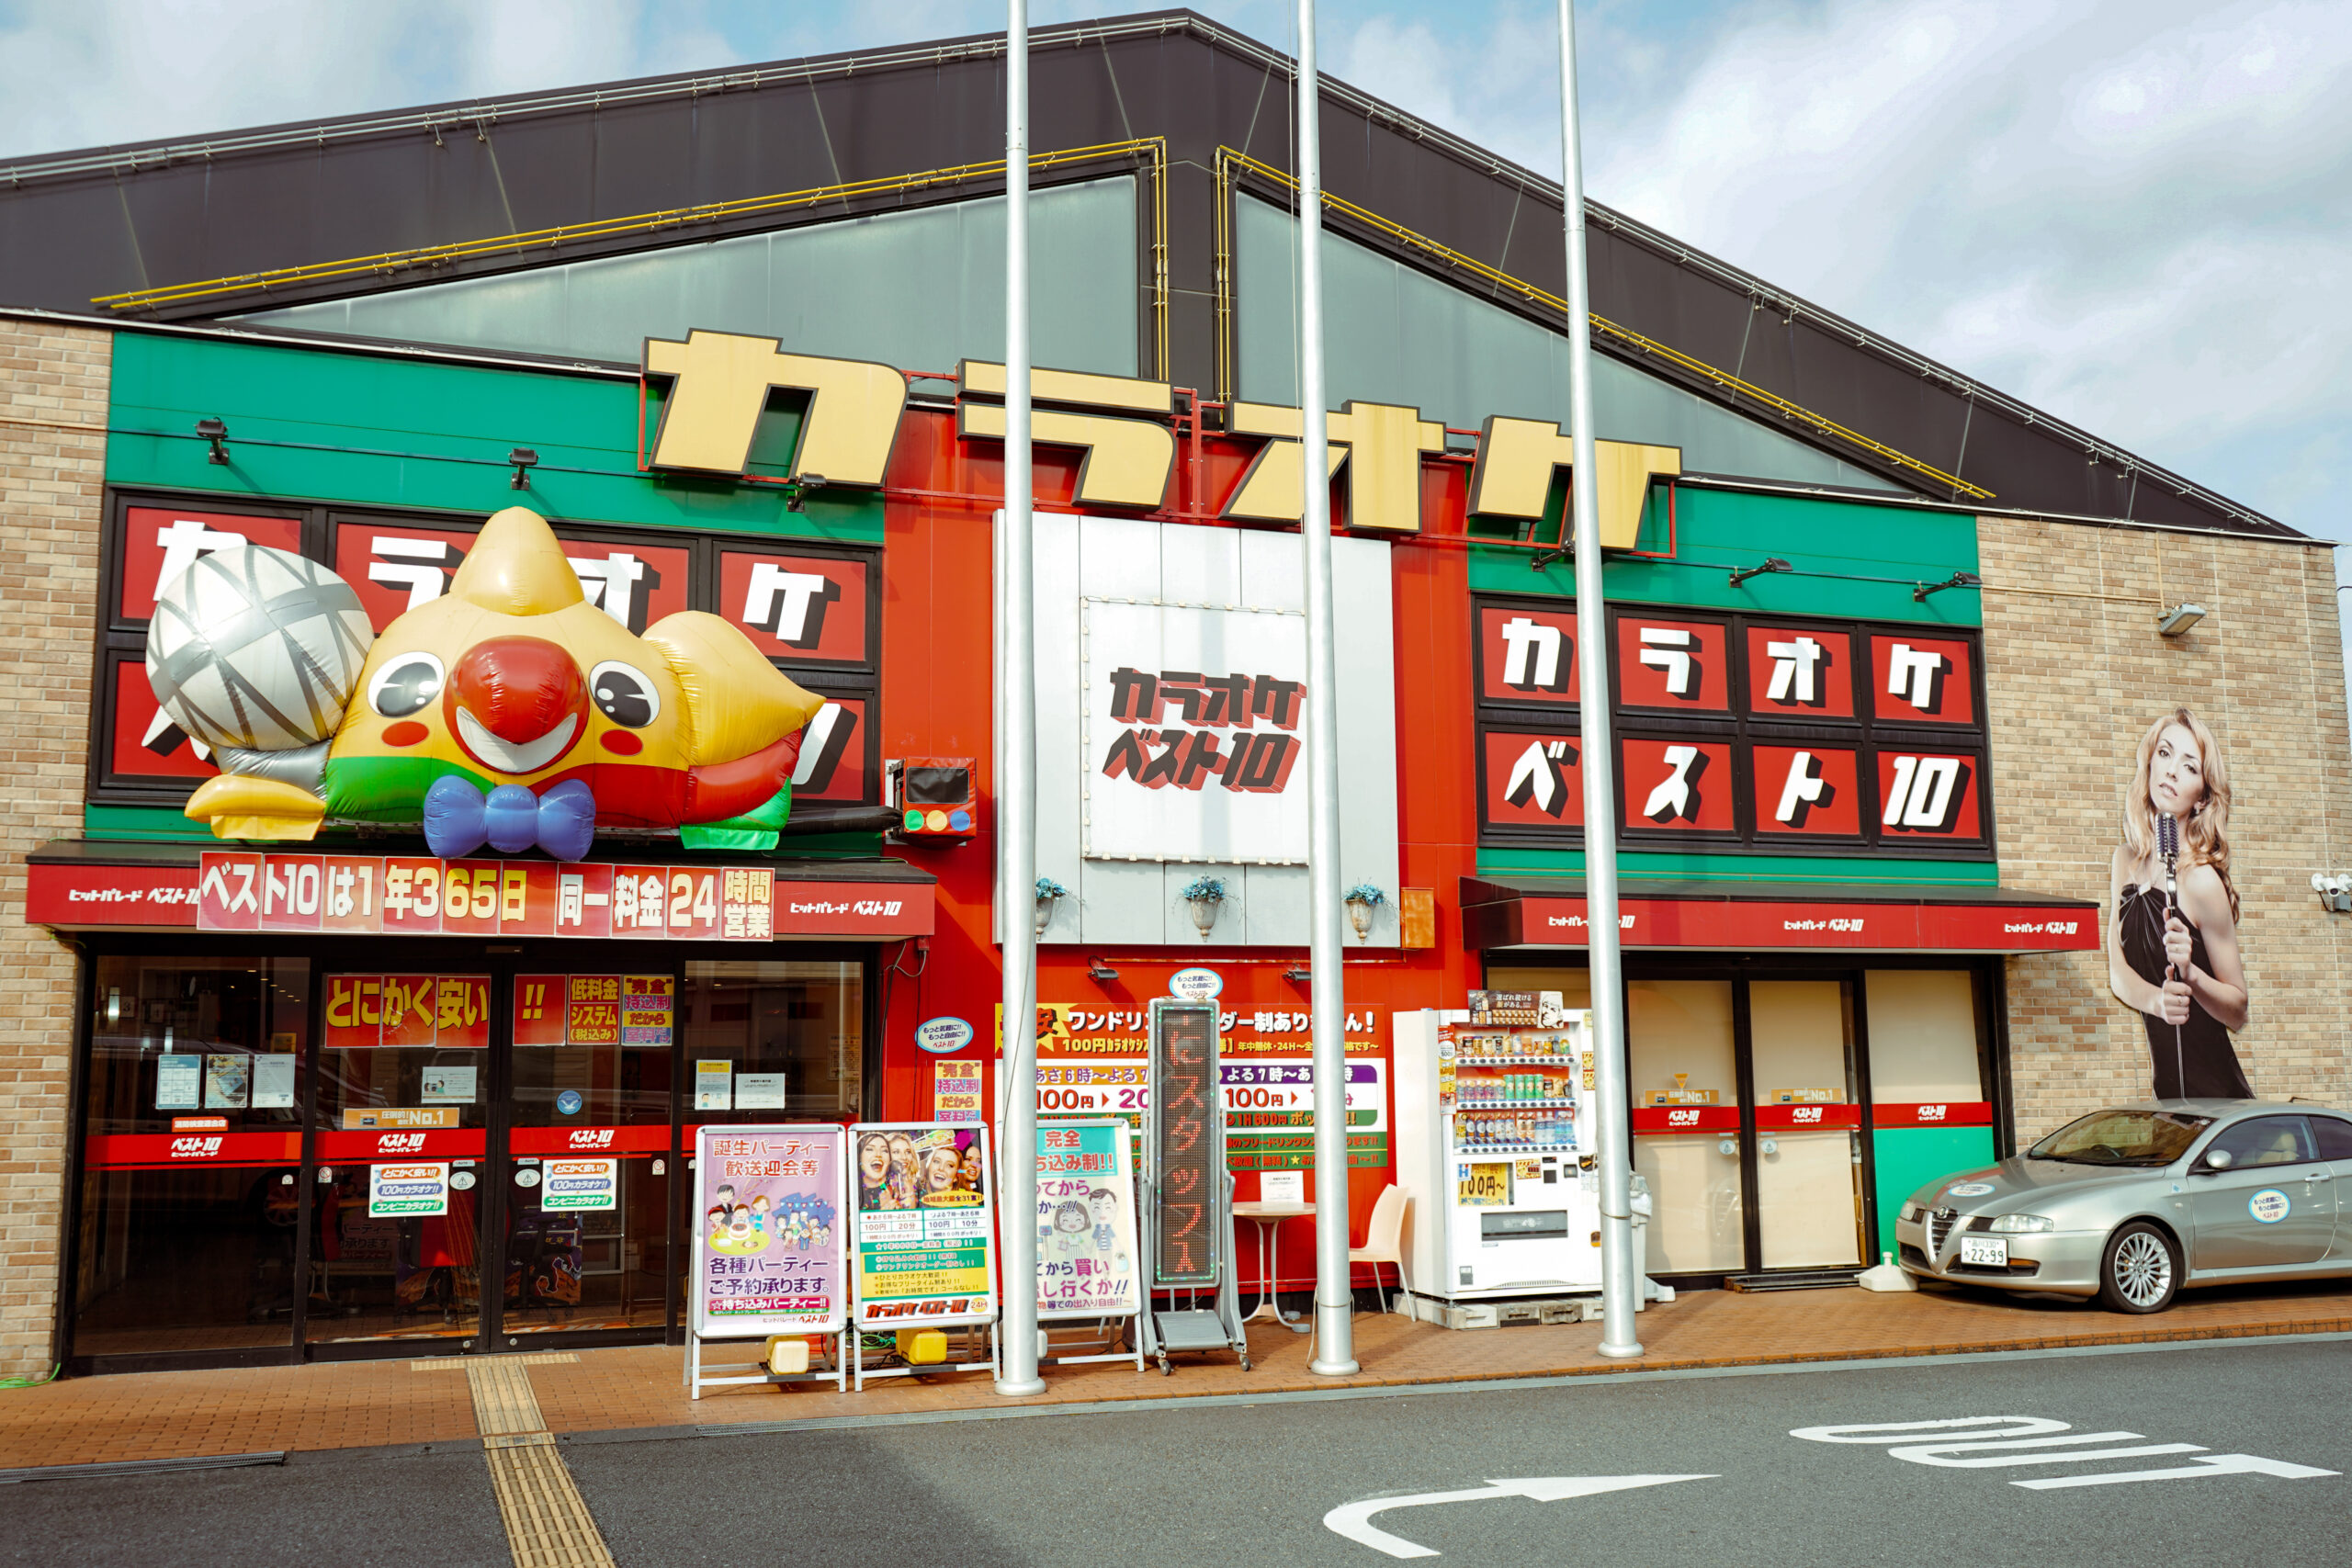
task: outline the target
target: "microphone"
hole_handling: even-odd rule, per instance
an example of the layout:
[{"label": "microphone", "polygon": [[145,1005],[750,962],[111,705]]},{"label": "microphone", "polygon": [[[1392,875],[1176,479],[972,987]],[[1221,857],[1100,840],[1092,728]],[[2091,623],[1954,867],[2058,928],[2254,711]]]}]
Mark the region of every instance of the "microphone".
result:
[{"label": "microphone", "polygon": [[2158,815],[2155,825],[2158,847],[2165,869],[2167,916],[2177,908],[2177,859],[2178,850],[2178,822],[2169,815]]}]

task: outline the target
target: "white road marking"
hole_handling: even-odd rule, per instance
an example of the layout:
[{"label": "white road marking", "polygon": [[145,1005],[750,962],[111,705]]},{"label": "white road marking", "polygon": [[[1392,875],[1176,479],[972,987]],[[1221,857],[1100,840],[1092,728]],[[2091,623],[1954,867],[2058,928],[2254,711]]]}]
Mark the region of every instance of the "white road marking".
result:
[{"label": "white road marking", "polygon": [[1374,1528],[1369,1521],[1374,1515],[1396,1508],[1517,1496],[1546,1502],[1714,1477],[1697,1473],[1619,1476],[1531,1478],[1492,1481],[1484,1488],[1373,1499],[1335,1507],[1324,1516],[1324,1524],[1334,1532],[1397,1559],[1432,1557],[1442,1553]]},{"label": "white road marking", "polygon": [[[2050,1418],[2021,1416],[1986,1416],[1907,1422],[1826,1426],[1792,1429],[1790,1435],[1804,1440],[1848,1445],[1885,1445],[1892,1457],[1935,1467],[1970,1469],[2184,1454],[2207,1455],[2183,1467],[2091,1473],[2010,1482],[2018,1487],[2045,1490],[2230,1474],[2257,1474],[2287,1479],[2329,1478],[2341,1472],[2241,1454],[2210,1455],[2204,1446],[2191,1443],[2140,1444],[2142,1434],[2121,1431],[2072,1433],[2069,1424]],[[2084,1445],[2120,1442],[2139,1445],[2092,1449]],[[1917,1441],[1931,1435],[1946,1435],[1950,1440]]]}]

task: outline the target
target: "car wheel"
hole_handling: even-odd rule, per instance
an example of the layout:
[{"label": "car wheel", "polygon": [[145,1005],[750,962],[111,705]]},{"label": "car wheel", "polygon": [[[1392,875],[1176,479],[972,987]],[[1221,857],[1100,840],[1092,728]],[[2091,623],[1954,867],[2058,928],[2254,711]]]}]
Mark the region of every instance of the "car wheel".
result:
[{"label": "car wheel", "polygon": [[2132,1314],[2153,1314],[2168,1309],[2177,1295],[2182,1264],[2177,1245],[2161,1229],[2145,1222],[2132,1222],[2118,1229],[2110,1237],[2104,1251],[2099,1298],[2110,1311]]}]

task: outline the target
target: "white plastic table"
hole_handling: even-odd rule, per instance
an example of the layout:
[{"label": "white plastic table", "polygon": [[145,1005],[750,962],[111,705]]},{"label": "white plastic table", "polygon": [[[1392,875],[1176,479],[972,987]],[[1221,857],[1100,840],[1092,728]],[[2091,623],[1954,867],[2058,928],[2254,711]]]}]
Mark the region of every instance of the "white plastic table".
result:
[{"label": "white plastic table", "polygon": [[1235,1217],[1251,1222],[1258,1229],[1261,1272],[1261,1301],[1243,1321],[1254,1321],[1271,1307],[1275,1319],[1296,1334],[1311,1333],[1313,1324],[1304,1315],[1294,1317],[1284,1314],[1280,1306],[1277,1291],[1278,1233],[1281,1221],[1316,1214],[1314,1202],[1257,1201],[1236,1201],[1231,1208]]}]

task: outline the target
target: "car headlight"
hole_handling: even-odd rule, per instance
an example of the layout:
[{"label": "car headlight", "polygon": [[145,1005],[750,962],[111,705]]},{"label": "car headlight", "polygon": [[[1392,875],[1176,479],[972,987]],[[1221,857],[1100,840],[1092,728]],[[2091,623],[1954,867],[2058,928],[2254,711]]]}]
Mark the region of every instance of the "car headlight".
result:
[{"label": "car headlight", "polygon": [[2014,1213],[1996,1217],[1991,1222],[1990,1230],[1998,1234],[2029,1234],[2054,1232],[2057,1227],[2055,1222],[2048,1216],[2024,1213]]},{"label": "car headlight", "polygon": [[1900,1217],[1903,1222],[1915,1222],[1919,1221],[1925,1212],[1922,1206],[1914,1201],[1906,1201],[1901,1205]]}]

